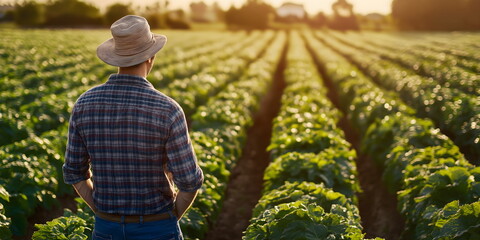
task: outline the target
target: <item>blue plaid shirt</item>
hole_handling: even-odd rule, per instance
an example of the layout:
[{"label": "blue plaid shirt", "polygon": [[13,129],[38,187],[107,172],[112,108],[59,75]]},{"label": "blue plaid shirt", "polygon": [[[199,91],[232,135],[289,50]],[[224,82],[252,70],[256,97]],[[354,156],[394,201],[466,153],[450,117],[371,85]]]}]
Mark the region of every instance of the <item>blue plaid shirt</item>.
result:
[{"label": "blue plaid shirt", "polygon": [[145,78],[129,75],[113,74],[106,83],[91,89],[80,96],[75,105],[70,119],[68,141],[63,169],[64,181],[68,184],[73,184],[93,177],[94,188],[93,195],[94,203],[99,212],[127,215],[144,215],[161,213],[173,208],[173,183],[182,191],[191,192],[200,188],[203,181],[203,174],[198,165],[190,139],[184,114],[181,108],[175,101],[156,90]]}]

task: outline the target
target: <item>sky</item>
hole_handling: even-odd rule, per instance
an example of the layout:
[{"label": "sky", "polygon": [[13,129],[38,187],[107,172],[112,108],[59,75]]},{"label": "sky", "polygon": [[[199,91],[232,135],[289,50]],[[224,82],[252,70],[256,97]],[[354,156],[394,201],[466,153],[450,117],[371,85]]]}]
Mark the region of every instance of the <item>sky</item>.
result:
[{"label": "sky", "polygon": [[[356,13],[365,14],[374,12],[378,13],[387,14],[391,12],[391,4],[392,0],[347,0],[354,6],[354,10]],[[275,7],[281,6],[285,1],[303,4],[307,12],[314,14],[320,11],[327,13],[331,13],[331,4],[337,0],[264,0]],[[140,6],[151,5],[159,0],[103,0],[99,1],[91,0],[83,0],[104,9],[109,5],[116,2],[131,3],[134,5],[142,5]],[[215,2],[217,1],[222,8],[227,9],[233,4],[240,7],[246,0],[203,0],[208,4]],[[198,0],[170,0],[170,8],[173,9],[181,8],[187,10],[189,9],[189,4]],[[20,2],[22,1],[0,0],[0,3],[9,3]]]}]

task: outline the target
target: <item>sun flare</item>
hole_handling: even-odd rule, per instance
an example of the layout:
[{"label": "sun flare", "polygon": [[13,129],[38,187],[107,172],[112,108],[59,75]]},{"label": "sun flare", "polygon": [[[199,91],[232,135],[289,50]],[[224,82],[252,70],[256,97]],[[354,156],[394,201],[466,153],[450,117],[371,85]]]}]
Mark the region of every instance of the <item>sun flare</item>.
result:
[{"label": "sun flare", "polygon": [[[392,0],[348,0],[348,2],[352,4],[355,12],[365,14],[375,12],[385,14],[390,13]],[[283,3],[288,2],[303,4],[307,12],[311,14],[317,13],[320,11],[327,13],[332,13],[331,6],[337,0],[263,0],[269,3],[275,7],[280,7]],[[114,3],[131,3],[135,6],[144,6],[151,5],[159,1],[160,0],[105,0],[100,1],[90,0],[82,0],[88,2],[89,2],[103,9]],[[228,9],[231,5],[240,6],[247,0],[203,0],[205,3],[210,4],[217,3],[224,9]],[[170,0],[169,3],[170,8],[178,8],[186,10],[189,10],[189,4],[193,2],[198,2],[202,0]],[[7,3],[14,3],[18,1],[6,0],[0,0],[0,4]],[[47,2],[47,0],[36,0],[40,2]]]}]

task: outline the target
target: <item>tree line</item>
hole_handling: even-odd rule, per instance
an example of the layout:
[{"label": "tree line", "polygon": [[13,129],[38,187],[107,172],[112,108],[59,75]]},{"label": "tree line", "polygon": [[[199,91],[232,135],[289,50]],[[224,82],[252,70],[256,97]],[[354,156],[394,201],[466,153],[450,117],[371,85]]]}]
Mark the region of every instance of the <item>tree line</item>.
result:
[{"label": "tree line", "polygon": [[[337,0],[332,6],[334,13],[332,17],[328,17],[321,12],[313,16],[308,16],[307,12],[303,12],[306,14],[301,18],[293,15],[287,16],[279,16],[274,7],[262,0],[247,0],[241,7],[237,8],[233,6],[225,12],[225,21],[229,26],[234,27],[250,29],[264,29],[271,28],[272,22],[286,24],[303,23],[309,25],[314,28],[319,28],[326,27],[338,30],[359,30],[359,26],[351,5],[345,0]],[[336,5],[343,10],[347,10],[348,14],[345,16],[338,14],[338,10],[334,10]]]},{"label": "tree line", "polygon": [[419,30],[440,31],[463,30],[480,30],[480,0],[394,0],[392,4],[392,16],[395,20],[398,27],[402,30]]},{"label": "tree line", "polygon": [[[169,0],[160,0],[153,5],[147,6],[143,9],[132,9],[130,4],[115,3],[107,7],[104,14],[94,5],[78,0],[50,0],[45,4],[32,0],[27,0],[20,3],[16,3],[14,10],[6,16],[18,25],[24,27],[108,27],[115,21],[123,16],[130,14],[135,14],[143,16],[148,20],[152,28],[176,28],[187,29],[190,27],[185,14],[182,10],[168,10]],[[286,24],[295,23],[305,23],[317,28],[326,26],[331,28],[345,30],[355,30],[359,28],[353,15],[348,19],[336,16],[329,19],[322,13],[310,17],[305,12],[305,17],[300,19],[292,16],[286,18],[278,16],[274,7],[262,0],[246,0],[242,6],[238,7],[233,6],[229,9],[225,11],[218,9],[216,10],[217,19],[225,22],[230,29],[264,29],[271,28],[273,22]],[[338,2],[345,2],[345,0],[338,0]]]},{"label": "tree line", "polygon": [[[168,10],[169,0],[159,0],[154,4],[143,9],[133,9],[130,4],[124,4],[118,3],[108,6],[104,14],[95,6],[79,0],[50,0],[44,4],[31,0],[27,0],[15,5],[15,10],[7,14],[6,18],[11,18],[17,25],[27,27],[108,27],[116,20],[123,16],[130,14],[135,14],[143,16],[148,20],[152,28],[173,28],[187,29],[191,27],[183,10]],[[244,4],[239,7],[232,6],[227,12],[216,8],[217,19],[225,22],[230,29],[265,29],[270,28],[277,23],[285,24],[296,23],[304,23],[316,28],[326,27],[339,30],[359,30],[367,23],[390,25],[386,17],[369,18],[354,13],[352,5],[346,0],[337,0],[332,6],[333,13],[330,17],[321,12],[312,16],[305,13],[304,17],[300,19],[294,16],[280,17],[277,13],[275,8],[263,0],[245,0]],[[480,0],[393,0],[391,17],[399,30],[433,31],[470,30],[480,30]]]},{"label": "tree line", "polygon": [[150,6],[145,7],[145,9],[135,11],[130,4],[115,3],[107,7],[106,12],[102,14],[99,8],[91,4],[78,0],[51,0],[44,4],[31,0],[17,3],[13,11],[7,14],[17,25],[25,27],[99,27],[110,26],[113,22],[126,15],[133,14],[138,14],[144,16],[149,22],[151,28],[178,28],[185,29],[189,28],[188,23],[183,19],[185,15],[182,10],[171,11],[167,12],[168,4],[168,0],[158,2]]}]

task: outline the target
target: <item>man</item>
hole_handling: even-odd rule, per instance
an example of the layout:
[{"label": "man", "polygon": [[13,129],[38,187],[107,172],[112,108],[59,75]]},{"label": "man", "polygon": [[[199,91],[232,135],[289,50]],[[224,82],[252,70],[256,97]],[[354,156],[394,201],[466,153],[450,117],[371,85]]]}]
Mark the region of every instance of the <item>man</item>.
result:
[{"label": "man", "polygon": [[[183,111],[175,101],[156,90],[146,78],[153,66],[156,54],[166,43],[166,36],[151,33],[149,25],[143,17],[130,15],[122,18],[111,25],[112,38],[102,43],[97,50],[97,56],[108,64],[119,67],[118,74],[112,74],[106,83],[93,88],[82,94],[75,104],[70,119],[68,141],[63,169],[65,182],[72,185],[95,213],[95,225],[92,239],[183,239],[178,221],[191,205],[203,181],[203,173],[199,167],[191,144]],[[174,192],[172,183],[178,187],[179,193]]]}]

